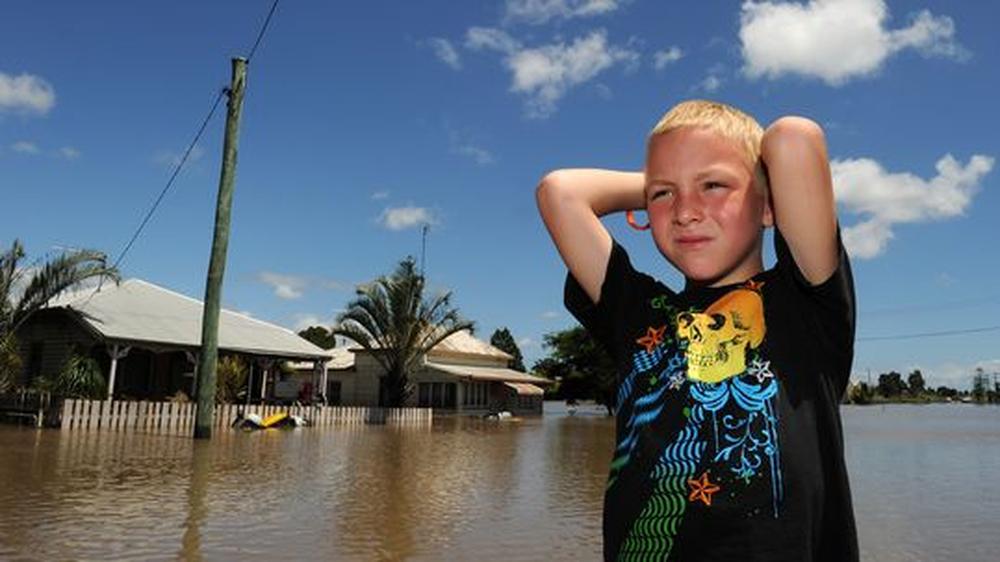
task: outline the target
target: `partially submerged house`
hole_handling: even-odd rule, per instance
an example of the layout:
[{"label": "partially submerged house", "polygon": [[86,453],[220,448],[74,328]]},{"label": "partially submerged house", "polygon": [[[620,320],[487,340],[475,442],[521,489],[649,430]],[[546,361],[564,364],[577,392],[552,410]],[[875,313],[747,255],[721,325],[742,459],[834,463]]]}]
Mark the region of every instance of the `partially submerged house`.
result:
[{"label": "partially submerged house", "polygon": [[[55,377],[73,354],[93,357],[101,365],[109,384],[109,398],[161,400],[180,395],[194,396],[195,372],[201,343],[203,302],[139,279],[130,279],[117,284],[106,284],[96,294],[93,289],[59,295],[17,330],[24,363],[19,384],[27,386],[36,376]],[[252,401],[269,400],[281,378],[287,378],[279,368],[284,361],[293,360],[314,365],[314,387],[322,387],[323,368],[333,355],[299,336],[291,330],[241,314],[223,309],[219,318],[218,348],[220,357],[234,355],[241,357],[249,366],[249,383]]]},{"label": "partially submerged house", "polygon": [[[429,351],[421,361],[421,367],[410,375],[410,382],[414,384],[414,390],[406,406],[432,407],[439,411],[478,414],[507,409],[516,414],[541,413],[545,385],[553,384],[551,380],[509,369],[510,355],[484,341],[477,339],[469,331],[461,331],[451,335]],[[334,355],[327,363],[328,380],[325,390],[328,403],[351,406],[377,406],[381,400],[379,379],[385,371],[371,352],[359,346],[327,350]],[[294,362],[293,366],[303,377],[310,375],[311,365]]]}]

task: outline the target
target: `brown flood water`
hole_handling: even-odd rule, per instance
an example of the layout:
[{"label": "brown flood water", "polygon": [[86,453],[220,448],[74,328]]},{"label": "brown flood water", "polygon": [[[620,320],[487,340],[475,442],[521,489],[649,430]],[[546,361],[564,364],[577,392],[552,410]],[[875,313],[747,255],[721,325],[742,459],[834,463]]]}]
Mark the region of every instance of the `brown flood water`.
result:
[{"label": "brown flood water", "polygon": [[209,442],[159,436],[23,430],[0,426],[0,559],[27,560],[77,559],[208,560],[218,559],[455,560],[490,558],[506,560],[586,560],[599,558],[602,497],[613,436],[613,422],[596,411],[567,416],[527,418],[515,423],[453,418],[436,420],[433,427],[360,426],[247,433],[224,430]]},{"label": "brown flood water", "polygon": [[[467,418],[438,418],[432,427],[352,426],[249,433],[224,430],[208,443],[173,437],[30,430],[0,425],[0,560],[434,560],[574,561],[600,559],[602,498],[613,442],[613,421],[594,408],[570,417],[559,404],[546,404],[546,415],[517,422],[492,422]],[[844,407],[846,459],[850,468],[863,562],[1000,560],[1000,493],[996,484],[1000,461],[1000,408],[951,405],[921,406]]]}]

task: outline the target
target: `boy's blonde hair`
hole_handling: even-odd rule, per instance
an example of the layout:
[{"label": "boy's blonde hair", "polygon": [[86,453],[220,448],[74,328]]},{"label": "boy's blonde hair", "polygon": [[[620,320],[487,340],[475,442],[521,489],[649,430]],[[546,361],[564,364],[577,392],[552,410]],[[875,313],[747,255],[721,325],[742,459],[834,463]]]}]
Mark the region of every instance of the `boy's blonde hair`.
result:
[{"label": "boy's blonde hair", "polygon": [[734,107],[723,103],[705,100],[687,100],[672,107],[659,121],[650,133],[649,137],[665,134],[680,128],[687,127],[706,128],[736,143],[745,157],[747,163],[753,171],[756,187],[764,193],[769,190],[766,175],[760,161],[762,136],[764,132],[761,126],[754,118]]}]

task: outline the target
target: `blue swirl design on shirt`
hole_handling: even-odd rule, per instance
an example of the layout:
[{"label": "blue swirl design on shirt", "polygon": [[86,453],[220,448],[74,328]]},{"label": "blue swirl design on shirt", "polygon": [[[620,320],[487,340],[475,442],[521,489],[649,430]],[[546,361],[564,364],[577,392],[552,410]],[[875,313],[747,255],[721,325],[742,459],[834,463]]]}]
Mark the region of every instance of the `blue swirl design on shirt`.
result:
[{"label": "blue swirl design on shirt", "polygon": [[686,368],[686,360],[683,354],[678,353],[671,357],[658,376],[659,384],[655,385],[648,391],[629,403],[624,402],[631,397],[632,391],[637,387],[636,380],[637,376],[651,368],[640,369],[650,364],[651,357],[655,357],[657,361],[663,357],[662,347],[657,347],[651,354],[644,350],[636,353],[634,357],[634,368],[622,383],[619,392],[617,410],[622,414],[628,408],[628,415],[623,432],[625,436],[618,442],[611,465],[607,488],[611,487],[617,480],[618,474],[630,461],[634,448],[638,441],[638,435],[643,426],[654,420],[663,411],[665,395],[676,390],[664,383],[678,373],[683,374]]},{"label": "blue swirl design on shirt", "polygon": [[[773,509],[776,518],[783,497],[776,409],[778,383],[772,376],[759,383],[752,376],[746,374],[717,383],[695,383],[689,385],[689,394],[692,404],[686,425],[673,442],[666,447],[649,474],[653,490],[642,511],[633,523],[619,551],[619,561],[662,560],[669,556],[687,505],[688,485],[699,469],[707,466],[721,468],[746,482],[761,475],[766,461],[771,486]],[[705,434],[711,427],[712,435]]]}]

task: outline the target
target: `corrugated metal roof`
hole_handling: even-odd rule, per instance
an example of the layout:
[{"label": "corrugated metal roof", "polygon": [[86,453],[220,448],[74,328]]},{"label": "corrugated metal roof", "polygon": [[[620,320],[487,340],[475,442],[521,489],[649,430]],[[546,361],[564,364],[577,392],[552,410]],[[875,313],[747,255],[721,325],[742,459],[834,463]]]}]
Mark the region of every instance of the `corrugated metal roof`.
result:
[{"label": "corrugated metal roof", "polygon": [[[436,356],[442,357],[447,356],[473,356],[482,358],[501,359],[505,361],[512,360],[512,356],[490,344],[475,337],[466,329],[452,334],[437,344],[428,354],[428,359],[432,359]],[[346,348],[337,348],[355,352],[364,352],[363,347],[356,343]],[[353,357],[349,363],[342,363],[338,368],[347,368],[353,365]],[[328,364],[328,368],[334,368],[332,364]]]},{"label": "corrugated metal roof", "polygon": [[554,383],[551,380],[508,369],[497,367],[488,367],[470,366],[436,363],[430,361],[426,362],[427,367],[455,375],[470,377],[474,380],[508,382],[546,385]]},{"label": "corrugated metal roof", "polygon": [[525,383],[503,382],[504,385],[515,390],[517,394],[526,396],[537,395],[544,395],[544,390],[532,384]]},{"label": "corrugated metal roof", "polygon": [[434,347],[429,354],[432,356],[439,353],[446,354],[462,354],[493,357],[507,360],[512,359],[512,356],[488,343],[479,339],[474,337],[469,331],[463,330],[450,335]]},{"label": "corrugated metal roof", "polygon": [[[48,308],[65,308],[84,313],[82,320],[107,339],[157,343],[200,348],[203,305],[201,301],[169,290],[139,279],[128,279],[118,285],[108,284],[95,294],[92,289],[60,295],[49,302]],[[222,308],[219,320],[219,349],[283,357],[318,358],[332,355],[299,336],[291,330]]]},{"label": "corrugated metal roof", "polygon": [[[326,364],[327,370],[344,370],[349,369],[354,366],[355,360],[354,350],[359,348],[332,348],[324,351],[333,356]],[[297,370],[309,370],[313,369],[313,362],[289,362],[288,366]]]}]

